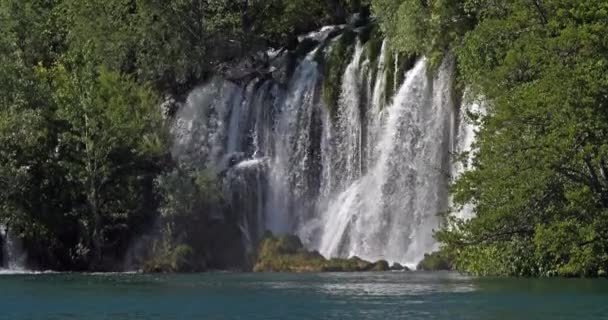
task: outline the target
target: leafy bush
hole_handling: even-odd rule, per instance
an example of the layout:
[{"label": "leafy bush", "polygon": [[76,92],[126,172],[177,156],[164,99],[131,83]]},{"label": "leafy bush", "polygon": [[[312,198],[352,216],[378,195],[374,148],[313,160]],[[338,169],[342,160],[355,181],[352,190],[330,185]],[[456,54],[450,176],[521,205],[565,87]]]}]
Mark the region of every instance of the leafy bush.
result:
[{"label": "leafy bush", "polygon": [[430,254],[426,254],[421,262],[417,266],[417,270],[431,271],[452,270],[452,264],[451,259],[446,252],[442,251],[438,251]]}]

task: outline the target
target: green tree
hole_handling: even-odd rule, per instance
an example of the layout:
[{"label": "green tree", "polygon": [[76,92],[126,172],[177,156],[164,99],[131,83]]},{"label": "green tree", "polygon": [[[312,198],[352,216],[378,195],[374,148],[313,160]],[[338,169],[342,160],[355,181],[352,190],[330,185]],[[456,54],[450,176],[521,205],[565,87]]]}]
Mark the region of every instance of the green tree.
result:
[{"label": "green tree", "polygon": [[49,205],[41,195],[54,184],[52,180],[40,180],[40,177],[54,170],[53,165],[47,161],[53,150],[53,138],[55,134],[53,119],[53,105],[47,99],[49,92],[43,82],[38,79],[29,64],[38,59],[37,54],[24,38],[26,33],[18,34],[15,30],[15,21],[8,5],[19,5],[11,2],[3,1],[0,6],[0,85],[3,93],[0,99],[0,168],[0,223],[7,224],[13,229],[23,233],[34,234],[44,232],[44,228],[38,223],[36,218],[46,213]]},{"label": "green tree", "polygon": [[18,50],[20,57],[23,63],[28,66],[33,66],[41,63],[48,66],[59,57],[65,48],[65,31],[61,27],[61,23],[58,15],[55,9],[61,0],[25,0],[21,1],[7,0],[0,0],[0,15],[2,19],[0,23],[2,27],[4,40],[10,40],[14,46],[14,50]]},{"label": "green tree", "polygon": [[427,55],[434,66],[438,66],[446,52],[458,46],[463,35],[473,27],[475,20],[470,11],[470,3],[475,1],[425,0],[371,0],[372,11],[378,18],[383,31],[390,41],[394,50],[410,55]]},{"label": "green tree", "polygon": [[242,54],[242,36],[241,13],[237,1],[207,1],[203,0],[191,1],[181,0],[177,1],[139,0],[137,4],[136,32],[137,38],[137,72],[139,77],[148,81],[152,81],[164,90],[171,87],[188,86],[204,77],[215,65],[222,61],[238,57]]},{"label": "green tree", "polygon": [[466,173],[453,185],[453,194],[457,204],[473,203],[476,217],[468,221],[451,221],[449,228],[437,234],[448,250],[454,253],[458,269],[477,274],[595,276],[604,274],[608,268],[608,227],[605,221],[608,211],[607,147],[608,119],[607,71],[608,65],[607,44],[604,35],[608,30],[608,4],[601,2],[586,2],[563,0],[547,1],[499,1],[495,7],[483,2],[468,1],[467,8],[477,21],[475,27],[465,34],[456,50],[460,74],[475,95],[482,95],[490,105],[476,144],[478,150],[472,171]]},{"label": "green tree", "polygon": [[222,199],[219,182],[213,173],[206,171],[192,171],[177,167],[158,177],[155,182],[158,192],[162,199],[160,206],[159,233],[152,246],[152,256],[145,264],[144,269],[153,272],[198,271],[205,270],[211,253],[211,242],[218,239],[213,239],[211,231],[213,216],[221,212]]},{"label": "green tree", "polygon": [[111,70],[130,73],[135,72],[135,53],[137,49],[137,39],[136,35],[137,21],[137,9],[135,0],[93,0],[89,1],[69,0],[62,0],[54,9],[55,15],[59,16],[62,27],[66,29],[66,39],[69,49],[78,51],[85,47],[93,51],[92,55],[99,62]]},{"label": "green tree", "polygon": [[53,91],[51,97],[57,108],[56,118],[65,127],[59,134],[56,148],[58,163],[65,172],[67,182],[72,188],[72,200],[78,203],[73,206],[71,214],[79,218],[84,230],[81,246],[91,249],[93,263],[98,267],[103,261],[103,253],[111,241],[119,241],[129,230],[129,223],[137,215],[150,215],[153,208],[147,205],[152,197],[152,184],[156,174],[160,172],[166,152],[164,126],[158,106],[158,99],[150,88],[136,84],[131,78],[95,65],[87,54],[70,56],[64,64],[59,64],[50,69],[40,69],[39,73],[49,81]]}]

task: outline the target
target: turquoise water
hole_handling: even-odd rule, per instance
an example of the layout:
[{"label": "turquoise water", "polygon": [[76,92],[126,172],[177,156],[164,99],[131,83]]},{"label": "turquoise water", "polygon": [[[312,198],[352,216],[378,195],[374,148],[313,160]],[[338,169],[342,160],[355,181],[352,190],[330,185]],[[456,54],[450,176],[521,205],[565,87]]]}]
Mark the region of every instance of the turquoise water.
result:
[{"label": "turquoise water", "polygon": [[55,320],[80,319],[92,320],[105,319],[127,320],[140,319],[166,320],[179,319],[265,319],[384,319],[608,319],[608,280],[594,280],[547,279],[543,280],[517,279],[480,280],[449,273],[415,273],[337,274],[240,274],[218,273],[191,275],[102,274],[98,275],[66,274],[22,275],[0,275],[0,319],[19,320],[51,319]]}]

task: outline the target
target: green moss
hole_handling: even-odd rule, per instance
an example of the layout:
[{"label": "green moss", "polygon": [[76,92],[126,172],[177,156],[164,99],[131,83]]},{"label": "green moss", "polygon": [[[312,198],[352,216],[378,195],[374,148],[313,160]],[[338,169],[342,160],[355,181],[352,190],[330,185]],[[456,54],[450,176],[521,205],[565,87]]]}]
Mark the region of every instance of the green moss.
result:
[{"label": "green moss", "polygon": [[390,270],[390,267],[387,261],[383,260],[380,260],[375,263],[374,263],[372,268],[371,271],[378,271],[376,272],[382,271],[386,271]]},{"label": "green moss", "polygon": [[390,51],[389,53],[385,55],[385,59],[384,64],[387,71],[386,74],[386,82],[385,97],[386,101],[385,101],[387,105],[391,103],[391,99],[392,99],[395,92],[395,55]]},{"label": "green moss", "polygon": [[406,72],[412,68],[418,58],[417,55],[400,52],[396,52],[394,49],[390,48],[385,57],[385,65],[387,69],[386,94],[385,98],[387,104],[390,104],[398,89],[405,79]]},{"label": "green moss", "polygon": [[466,88],[466,82],[464,81],[458,68],[454,68],[454,73],[451,88],[451,96],[453,100],[453,105],[457,108],[461,108],[464,102],[463,98],[465,99],[468,97],[464,97]]},{"label": "green moss", "polygon": [[339,101],[342,82],[342,77],[354,51],[353,44],[356,38],[356,33],[351,30],[346,30],[340,37],[333,41],[327,50],[323,62],[323,72],[322,99],[332,116],[335,117]]},{"label": "green moss", "polygon": [[149,260],[144,264],[143,271],[146,273],[164,273],[187,272],[191,272],[204,271],[204,263],[197,262],[192,247],[185,245],[179,245],[173,249],[156,256]]},{"label": "green moss", "polygon": [[322,272],[325,260],[318,252],[312,252],[305,250],[299,238],[295,236],[285,235],[276,237],[269,233],[267,233],[258,245],[257,258],[253,270],[256,272]]},{"label": "green moss", "polygon": [[[377,71],[378,60],[381,54],[382,46],[384,37],[377,25],[374,25],[369,28],[369,31],[365,32],[360,35],[360,39],[364,44],[363,53],[367,60],[371,62],[370,68],[371,74],[371,82],[374,83],[376,79],[378,70]],[[364,61],[362,58],[362,62]]]},{"label": "green moss", "polygon": [[434,73],[436,73],[439,69],[443,61],[446,56],[446,53],[442,51],[433,51],[429,53],[428,60],[429,58],[428,68],[429,72]]},{"label": "green moss", "polygon": [[329,260],[326,259],[316,251],[307,251],[303,246],[299,238],[295,236],[274,236],[270,234],[266,234],[264,238],[259,242],[256,262],[253,268],[254,272],[351,272],[374,271],[385,271],[389,270],[387,261],[380,261],[373,263],[354,257],[349,259],[333,258]]}]

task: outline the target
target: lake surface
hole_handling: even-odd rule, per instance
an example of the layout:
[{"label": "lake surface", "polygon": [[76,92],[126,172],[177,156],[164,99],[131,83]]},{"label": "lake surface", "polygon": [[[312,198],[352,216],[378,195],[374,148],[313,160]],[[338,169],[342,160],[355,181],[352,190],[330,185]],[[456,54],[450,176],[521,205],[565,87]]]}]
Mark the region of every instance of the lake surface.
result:
[{"label": "lake surface", "polygon": [[561,319],[608,319],[608,280],[542,279],[475,279],[451,273],[396,272],[390,273],[330,274],[272,274],[216,273],[189,275],[95,274],[74,274],[0,275],[0,320],[72,319],[95,320],[102,319],[123,320],[146,319],[161,320],[184,319],[249,319],[280,320],[299,319]]}]

